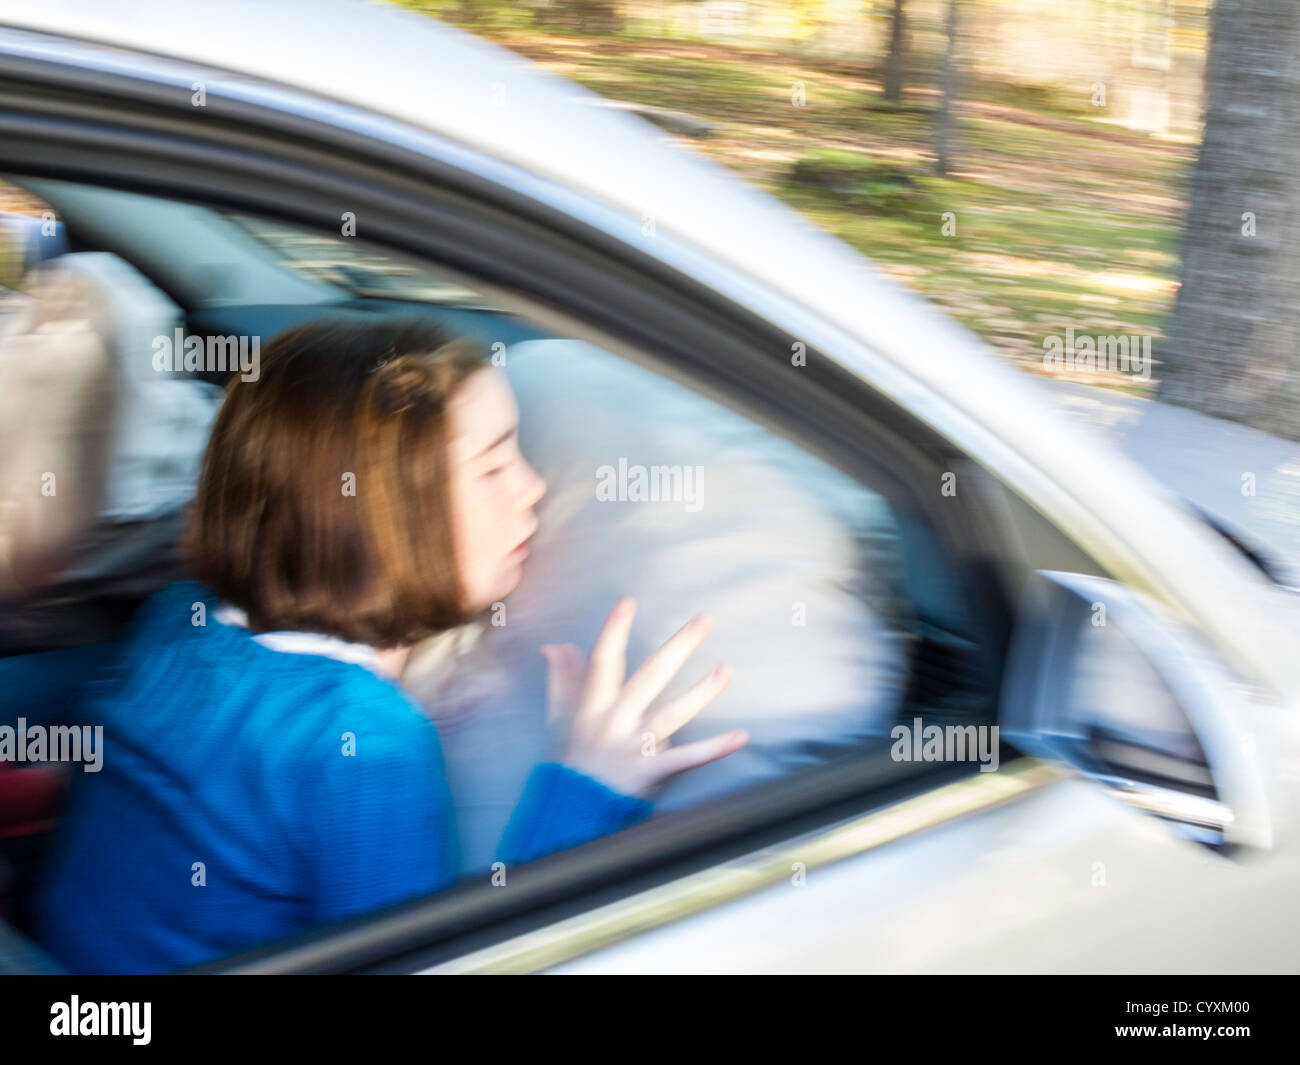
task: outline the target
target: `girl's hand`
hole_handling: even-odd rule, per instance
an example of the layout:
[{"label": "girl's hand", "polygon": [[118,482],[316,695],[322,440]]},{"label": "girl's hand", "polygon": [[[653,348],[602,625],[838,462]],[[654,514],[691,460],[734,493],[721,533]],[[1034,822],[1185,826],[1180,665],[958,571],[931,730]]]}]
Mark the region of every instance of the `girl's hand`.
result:
[{"label": "girl's hand", "polygon": [[585,662],[579,648],[570,644],[541,648],[548,661],[548,698],[552,715],[569,717],[569,740],[562,762],[624,794],[643,795],[675,774],[728,756],[749,741],[744,730],[735,730],[679,747],[669,746],[668,739],[724,690],[732,675],[729,667],[719,666],[680,696],[651,711],[648,705],[662,692],[710,630],[711,620],[696,615],[625,680],[627,642],[636,604],[628,597],[615,605],[596,640],[589,663]]}]

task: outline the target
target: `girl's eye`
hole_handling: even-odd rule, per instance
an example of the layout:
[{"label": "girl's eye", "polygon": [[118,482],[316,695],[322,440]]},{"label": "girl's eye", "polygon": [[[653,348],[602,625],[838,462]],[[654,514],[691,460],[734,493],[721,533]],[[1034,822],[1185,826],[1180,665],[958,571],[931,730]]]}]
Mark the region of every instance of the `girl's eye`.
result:
[{"label": "girl's eye", "polygon": [[484,472],[483,477],[496,477],[508,471],[513,465],[517,458],[517,454],[509,454],[501,464],[491,469]]}]

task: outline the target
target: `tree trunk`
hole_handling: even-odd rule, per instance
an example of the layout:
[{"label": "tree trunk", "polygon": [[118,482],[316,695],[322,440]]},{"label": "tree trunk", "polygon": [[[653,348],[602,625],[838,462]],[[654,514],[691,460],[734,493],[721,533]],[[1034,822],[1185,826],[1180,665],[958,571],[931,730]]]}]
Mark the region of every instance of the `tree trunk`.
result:
[{"label": "tree trunk", "polygon": [[941,95],[939,111],[936,117],[935,138],[936,171],[941,177],[949,173],[957,82],[957,52],[959,17],[959,0],[948,0],[946,24],[946,46],[941,75]]},{"label": "tree trunk", "polygon": [[540,25],[563,30],[570,30],[594,34],[613,34],[622,30],[622,21],[616,0],[553,0],[547,6],[537,8],[535,16]]},{"label": "tree trunk", "polygon": [[890,44],[884,72],[884,95],[886,99],[895,102],[901,102],[906,62],[907,38],[905,16],[905,0],[894,0],[894,4],[891,22]]},{"label": "tree trunk", "polygon": [[1182,279],[1159,365],[1160,398],[1300,440],[1300,129],[1295,122],[1300,109],[1300,4],[1293,0],[1217,0],[1212,17],[1204,136],[1194,175],[1182,250]]}]

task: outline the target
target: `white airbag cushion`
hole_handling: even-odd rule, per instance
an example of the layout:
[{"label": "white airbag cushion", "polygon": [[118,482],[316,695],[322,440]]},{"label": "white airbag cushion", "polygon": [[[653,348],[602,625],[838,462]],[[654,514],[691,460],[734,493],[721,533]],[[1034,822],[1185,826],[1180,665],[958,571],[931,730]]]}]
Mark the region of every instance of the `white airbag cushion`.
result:
[{"label": "white airbag cushion", "polygon": [[[676,384],[581,342],[551,340],[520,343],[507,351],[507,368],[521,408],[521,447],[549,486],[521,586],[505,602],[505,625],[452,634],[417,649],[403,678],[439,722],[467,870],[486,865],[532,765],[555,756],[545,721],[545,669],[540,644],[574,642],[587,653],[609,609],[623,594],[636,596],[638,611],[629,648],[630,671],[697,611],[713,615],[714,629],[664,697],[686,688],[719,662],[736,670],[729,688],[676,738],[685,743],[740,726],[752,737],[742,752],[674,779],[657,798],[657,812],[673,810],[813,764],[889,727],[906,674],[901,639],[881,618],[884,582],[875,580],[863,540],[890,520],[879,497],[770,432]],[[598,467],[617,468],[621,458],[630,466],[703,467],[701,508],[692,512],[684,501],[601,501],[596,492]]]}]

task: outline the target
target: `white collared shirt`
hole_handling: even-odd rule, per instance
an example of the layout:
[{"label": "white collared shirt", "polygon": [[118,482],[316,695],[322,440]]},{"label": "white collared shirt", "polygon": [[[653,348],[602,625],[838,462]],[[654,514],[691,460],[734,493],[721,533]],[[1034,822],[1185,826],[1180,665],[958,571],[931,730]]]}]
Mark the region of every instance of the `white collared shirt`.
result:
[{"label": "white collared shirt", "polygon": [[[316,654],[363,666],[379,676],[388,677],[374,648],[366,644],[350,642],[324,634],[300,631],[286,630],[255,634],[253,638],[262,645],[277,651],[300,654]],[[246,613],[230,604],[222,603],[213,615],[221,623],[248,629]]]}]

